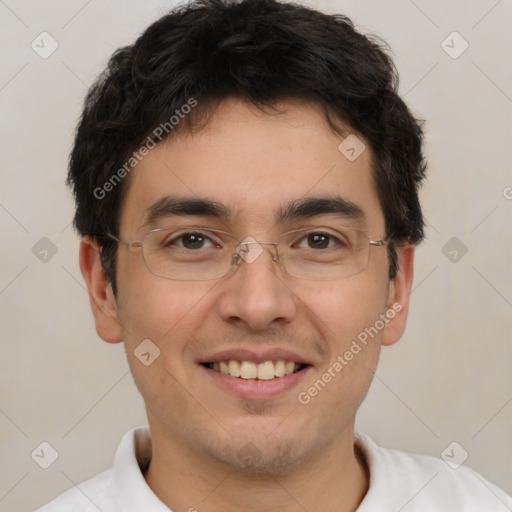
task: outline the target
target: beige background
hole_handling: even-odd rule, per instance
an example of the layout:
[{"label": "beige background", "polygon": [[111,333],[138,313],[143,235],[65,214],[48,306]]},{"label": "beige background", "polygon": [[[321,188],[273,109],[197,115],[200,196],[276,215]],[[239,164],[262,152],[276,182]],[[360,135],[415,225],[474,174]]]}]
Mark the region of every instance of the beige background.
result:
[{"label": "beige background", "polygon": [[[350,15],[361,29],[383,36],[393,48],[401,75],[401,90],[417,115],[426,120],[429,178],[421,194],[429,224],[427,242],[418,250],[415,284],[407,333],[399,344],[384,351],[377,377],[359,416],[359,427],[374,436],[381,445],[438,456],[454,440],[470,454],[465,463],[512,493],[512,161],[511,148],[512,108],[511,1],[380,0],[310,1],[310,5]],[[110,466],[119,439],[127,429],[145,422],[142,402],[129,375],[122,346],[109,346],[97,338],[77,262],[78,240],[70,225],[74,207],[64,181],[73,131],[87,87],[117,47],[132,42],[138,33],[172,5],[171,1],[1,0],[0,129],[0,214],[1,236],[0,285],[1,337],[0,378],[0,512],[28,512],[60,492]],[[48,441],[60,455],[50,469],[42,470],[29,456],[42,441]],[[44,30],[59,42],[58,50],[44,61],[29,45]],[[470,44],[466,52],[454,60],[441,47],[442,41],[455,30]],[[58,250],[45,264],[32,253],[33,246],[47,236]],[[453,236],[469,249],[454,263],[441,250]]]}]

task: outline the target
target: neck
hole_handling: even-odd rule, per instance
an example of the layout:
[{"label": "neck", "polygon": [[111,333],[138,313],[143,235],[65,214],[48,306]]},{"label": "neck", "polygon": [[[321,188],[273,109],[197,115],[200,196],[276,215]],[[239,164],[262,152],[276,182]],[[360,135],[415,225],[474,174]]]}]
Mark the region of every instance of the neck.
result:
[{"label": "neck", "polygon": [[242,510],[249,512],[261,512],[277,508],[282,512],[303,512],[307,510],[327,510],[339,512],[354,512],[366,494],[369,480],[365,463],[355,452],[353,441],[353,425],[332,444],[316,454],[285,470],[277,471],[264,471],[242,470],[225,465],[176,441],[161,428],[150,424],[153,444],[153,457],[145,477],[148,484],[159,499],[175,512]]}]

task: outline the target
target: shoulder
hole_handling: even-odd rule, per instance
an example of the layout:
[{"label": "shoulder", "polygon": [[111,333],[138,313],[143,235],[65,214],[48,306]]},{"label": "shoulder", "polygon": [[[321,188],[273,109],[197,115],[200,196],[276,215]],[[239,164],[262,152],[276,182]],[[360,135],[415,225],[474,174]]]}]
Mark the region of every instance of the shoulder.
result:
[{"label": "shoulder", "polygon": [[469,512],[485,510],[489,512],[506,512],[512,510],[512,498],[476,472],[465,466],[451,467],[443,460],[435,457],[412,454],[380,447],[366,435],[360,433],[356,434],[356,445],[362,452],[368,464],[370,473],[370,488],[360,510],[366,512],[367,506],[378,511],[382,508],[372,508],[384,497],[388,500],[388,507],[383,508],[388,510],[390,505],[409,511],[444,510]]},{"label": "shoulder", "polygon": [[74,512],[98,512],[98,509],[104,512],[109,512],[113,510],[112,479],[112,469],[110,469],[68,490],[49,503],[38,509],[34,512],[68,512],[71,510]]}]

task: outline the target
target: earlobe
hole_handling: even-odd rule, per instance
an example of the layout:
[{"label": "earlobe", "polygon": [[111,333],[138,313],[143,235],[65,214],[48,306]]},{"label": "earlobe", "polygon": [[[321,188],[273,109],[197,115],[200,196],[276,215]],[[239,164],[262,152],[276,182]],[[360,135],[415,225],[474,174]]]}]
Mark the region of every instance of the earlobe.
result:
[{"label": "earlobe", "polygon": [[413,279],[414,255],[415,247],[411,245],[406,246],[397,248],[398,270],[394,279],[390,281],[387,309],[387,316],[390,320],[384,331],[382,339],[382,345],[390,346],[399,340],[405,329],[409,306],[409,301]]},{"label": "earlobe", "polygon": [[100,250],[97,242],[89,237],[84,237],[81,242],[79,260],[81,271],[87,286],[91,307],[95,321],[96,329],[99,336],[105,341],[111,343],[117,343],[122,341],[122,334],[118,318],[117,306],[111,286],[106,277],[101,264],[100,254]]}]

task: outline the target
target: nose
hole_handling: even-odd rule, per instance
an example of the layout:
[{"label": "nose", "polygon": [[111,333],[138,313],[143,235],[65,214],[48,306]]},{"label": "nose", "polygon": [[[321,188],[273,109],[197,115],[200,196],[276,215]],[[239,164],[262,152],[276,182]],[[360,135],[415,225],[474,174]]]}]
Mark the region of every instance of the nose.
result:
[{"label": "nose", "polygon": [[252,239],[247,239],[237,248],[238,260],[236,271],[226,277],[221,294],[217,303],[220,316],[227,322],[243,324],[252,330],[257,331],[263,330],[277,323],[290,323],[297,311],[297,298],[284,281],[283,275],[279,267],[273,243],[258,243]]}]

